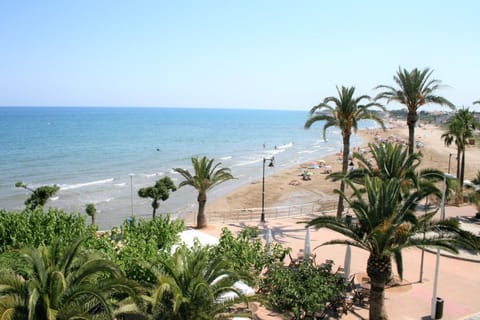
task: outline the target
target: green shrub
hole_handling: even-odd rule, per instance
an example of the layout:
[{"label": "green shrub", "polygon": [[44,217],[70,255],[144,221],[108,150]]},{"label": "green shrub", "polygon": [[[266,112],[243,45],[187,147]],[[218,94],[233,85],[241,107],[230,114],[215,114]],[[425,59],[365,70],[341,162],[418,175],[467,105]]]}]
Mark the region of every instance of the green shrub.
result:
[{"label": "green shrub", "polygon": [[345,288],[343,280],[340,276],[331,273],[326,269],[317,266],[305,260],[298,265],[286,266],[281,263],[277,263],[270,265],[260,284],[260,291],[274,308],[284,312],[289,311],[294,313],[296,319],[300,319],[300,315],[305,312],[309,314],[323,310],[327,302],[341,295]]},{"label": "green shrub", "polygon": [[173,244],[179,241],[179,233],[185,229],[183,219],[172,220],[168,216],[159,216],[153,219],[149,220],[130,218],[124,221],[120,229],[116,227],[94,238],[87,240],[86,244],[88,248],[99,250],[106,254],[121,267],[129,279],[151,282],[154,278],[150,271],[144,267],[144,262],[149,261],[170,250]]},{"label": "green shrub", "polygon": [[50,245],[57,238],[62,238],[64,242],[69,243],[78,238],[91,232],[91,230],[86,228],[85,217],[75,213],[69,214],[60,209],[51,208],[45,213],[41,207],[32,211],[27,209],[20,212],[0,210],[0,253],[13,249],[25,246],[37,247],[41,245]]},{"label": "green shrub", "polygon": [[272,243],[269,248],[263,244],[261,238],[252,238],[252,229],[246,229],[240,232],[236,238],[228,228],[223,228],[221,236],[218,245],[212,248],[213,255],[222,255],[232,262],[234,270],[239,274],[248,275],[252,278],[254,286],[258,283],[258,280],[261,273],[268,265],[274,262],[283,261],[290,249],[285,249],[280,243]]}]

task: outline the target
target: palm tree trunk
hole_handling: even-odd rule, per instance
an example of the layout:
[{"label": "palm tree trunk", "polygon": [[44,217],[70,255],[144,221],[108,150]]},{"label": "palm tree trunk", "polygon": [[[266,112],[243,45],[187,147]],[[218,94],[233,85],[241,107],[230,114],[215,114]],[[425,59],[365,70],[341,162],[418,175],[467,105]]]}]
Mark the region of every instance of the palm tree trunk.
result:
[{"label": "palm tree trunk", "polygon": [[155,219],[156,215],[156,208],[154,207],[153,209],[152,218]]},{"label": "palm tree trunk", "polygon": [[384,301],[385,297],[384,295],[385,285],[388,279],[391,275],[391,258],[388,256],[375,256],[371,254],[369,257],[367,264],[367,273],[371,280],[371,285],[369,303],[370,303],[369,312],[369,320],[387,320],[388,318],[385,308]]},{"label": "palm tree trunk", "polygon": [[207,227],[207,218],[205,214],[205,208],[207,200],[207,197],[205,192],[199,192],[197,200],[199,204],[198,212],[197,217],[197,228],[203,228]]},{"label": "palm tree trunk", "polygon": [[[351,134],[347,132],[345,132],[341,135],[343,135],[343,151],[342,172],[344,175],[347,173],[348,167],[348,163],[350,151],[350,138]],[[342,217],[342,214],[344,210],[343,198],[340,194],[337,209],[337,218],[339,221]],[[343,193],[345,190],[345,183],[343,179],[342,178],[340,185],[340,191]]]},{"label": "palm tree trunk", "polygon": [[455,204],[458,205],[461,203],[460,200],[461,189],[460,188],[461,184],[460,179],[461,181],[461,169],[462,155],[460,147],[457,147],[457,170],[456,174],[457,180],[457,184],[455,192]]},{"label": "palm tree trunk", "polygon": [[385,297],[384,296],[385,283],[375,281],[372,277],[371,280],[371,285],[369,301],[370,306],[369,309],[369,320],[387,320],[388,316],[385,309],[384,302]]},{"label": "palm tree trunk", "polygon": [[[463,191],[464,178],[465,164],[465,144],[464,147],[462,151],[462,159],[461,163],[460,178],[460,192],[462,195]],[[463,199],[462,197],[462,201],[463,203]]]},{"label": "palm tree trunk", "polygon": [[417,112],[409,112],[407,116],[407,125],[409,130],[408,145],[408,151],[409,155],[413,154],[414,152],[415,129],[415,127],[418,117],[416,113]]}]

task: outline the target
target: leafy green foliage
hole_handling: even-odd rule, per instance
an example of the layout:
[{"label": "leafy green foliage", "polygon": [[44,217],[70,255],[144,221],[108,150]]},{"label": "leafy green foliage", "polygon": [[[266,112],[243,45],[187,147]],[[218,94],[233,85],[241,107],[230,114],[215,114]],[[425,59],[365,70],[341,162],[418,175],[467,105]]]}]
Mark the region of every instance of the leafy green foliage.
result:
[{"label": "leafy green foliage", "polygon": [[143,198],[152,198],[152,206],[153,210],[152,217],[155,218],[156,210],[160,207],[159,200],[166,201],[169,197],[170,191],[176,191],[177,189],[172,180],[168,177],[164,177],[164,178],[157,180],[154,186],[139,189],[138,195]]},{"label": "leafy green foliage", "polygon": [[27,185],[20,181],[15,184],[15,187],[19,188],[23,188],[31,192],[31,194],[25,202],[26,208],[31,209],[29,210],[34,210],[38,207],[42,207],[45,205],[49,198],[53,197],[60,189],[60,187],[56,185],[50,186],[43,186],[33,189],[27,186]]},{"label": "leafy green foliage", "polygon": [[151,313],[154,319],[180,320],[185,319],[213,319],[216,315],[225,313],[227,307],[235,302],[223,299],[223,295],[229,292],[233,292],[240,296],[240,292],[232,288],[235,282],[239,280],[237,273],[232,269],[231,260],[219,255],[213,257],[210,253],[211,247],[201,247],[197,241],[192,248],[188,248],[184,245],[177,248],[175,253],[155,260],[151,266],[151,271],[156,277],[156,283],[152,286],[149,300]]},{"label": "leafy green foliage", "polygon": [[34,210],[25,210],[21,212],[13,212],[4,210],[0,210],[0,253],[23,246],[37,247],[41,245],[48,245],[53,243],[54,239],[59,238],[66,242],[70,242],[86,234],[93,234],[95,228],[85,228],[85,217],[78,214],[68,214],[59,209],[50,208],[46,213],[41,207]]},{"label": "leafy green foliage", "polygon": [[86,209],[85,210],[87,215],[91,217],[91,223],[92,225],[95,224],[95,219],[97,211],[94,204],[92,203],[90,203],[86,205]]},{"label": "leafy green foliage", "polygon": [[153,277],[151,273],[143,264],[144,261],[150,261],[159,255],[159,251],[169,251],[173,245],[179,240],[178,234],[185,229],[183,220],[172,220],[168,216],[160,216],[150,220],[138,219],[132,217],[126,220],[119,229],[115,227],[110,232],[106,232],[96,237],[91,238],[87,240],[86,245],[90,248],[102,251],[106,254],[121,267],[129,279],[147,281],[153,281]]},{"label": "leafy green foliage", "polygon": [[269,265],[275,262],[283,261],[290,249],[283,248],[282,244],[276,243],[272,243],[269,248],[263,244],[260,238],[251,238],[252,229],[245,229],[239,233],[236,238],[228,228],[223,228],[219,243],[216,247],[212,248],[212,252],[214,256],[223,256],[232,262],[234,270],[241,274],[247,274],[252,277],[254,282],[258,282],[261,272]]},{"label": "leafy green foliage", "polygon": [[14,319],[38,319],[42,320],[69,319],[86,319],[90,318],[113,319],[113,297],[136,295],[135,285],[124,278],[120,269],[111,261],[106,259],[97,252],[86,252],[81,247],[82,239],[66,244],[62,244],[60,239],[48,246],[41,246],[37,248],[23,247],[18,251],[22,267],[18,268],[17,262],[8,270],[3,270],[0,274],[0,315],[2,319],[12,315]]},{"label": "leafy green foliage", "polygon": [[330,273],[327,269],[317,266],[304,259],[299,265],[286,266],[282,263],[275,263],[271,265],[262,280],[260,286],[260,290],[265,296],[268,302],[274,307],[282,311],[292,311],[297,319],[300,319],[300,315],[304,312],[310,313],[322,311],[326,303],[342,294],[345,289],[345,285],[343,280],[340,276]]}]

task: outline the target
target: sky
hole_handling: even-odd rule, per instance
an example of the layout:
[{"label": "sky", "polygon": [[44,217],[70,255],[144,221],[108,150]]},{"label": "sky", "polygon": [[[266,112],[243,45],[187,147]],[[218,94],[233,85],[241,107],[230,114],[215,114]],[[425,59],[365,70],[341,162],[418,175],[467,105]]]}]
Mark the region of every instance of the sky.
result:
[{"label": "sky", "polygon": [[[429,68],[433,70],[432,79],[439,79],[445,86],[438,93],[458,106],[472,106],[472,102],[480,99],[480,0],[372,1],[340,0],[336,1],[202,0],[192,1],[132,0],[59,0],[0,0],[0,106],[119,106],[243,108],[308,110],[326,97],[337,95],[336,86],[355,86],[357,95],[377,95],[374,87],[381,84],[394,85],[393,77],[399,68]],[[391,109],[400,107],[392,104]]]}]

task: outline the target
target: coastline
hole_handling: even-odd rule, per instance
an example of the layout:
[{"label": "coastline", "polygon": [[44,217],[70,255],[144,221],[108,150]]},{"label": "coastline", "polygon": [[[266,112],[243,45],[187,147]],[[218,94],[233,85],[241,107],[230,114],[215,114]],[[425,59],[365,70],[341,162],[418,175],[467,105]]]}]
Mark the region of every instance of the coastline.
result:
[{"label": "coastline", "polygon": [[[341,154],[330,154],[321,159],[317,159],[280,170],[265,176],[265,207],[272,207],[301,204],[323,199],[337,199],[333,191],[338,187],[338,183],[326,180],[327,175],[322,168],[316,169],[310,169],[312,161],[324,160],[330,166],[333,172],[341,170]],[[435,125],[426,124],[416,128],[416,140],[421,141],[425,147],[416,150],[423,153],[421,168],[433,168],[455,174],[456,170],[456,149],[455,144],[449,147],[445,146],[441,137],[443,130]],[[238,188],[212,201],[207,203],[206,212],[221,211],[261,207],[262,185],[262,179],[260,178]],[[358,130],[357,134],[362,140],[360,145],[351,148],[351,152],[361,149],[367,149],[369,143],[374,142],[376,133],[383,139],[406,142],[408,137],[408,128],[404,121],[395,121],[390,123],[390,127],[383,131],[379,129],[364,129]],[[480,167],[480,149],[476,146],[469,146],[466,153],[466,171],[465,179],[472,179]],[[305,168],[312,172],[311,180],[303,181],[300,175]]]}]

